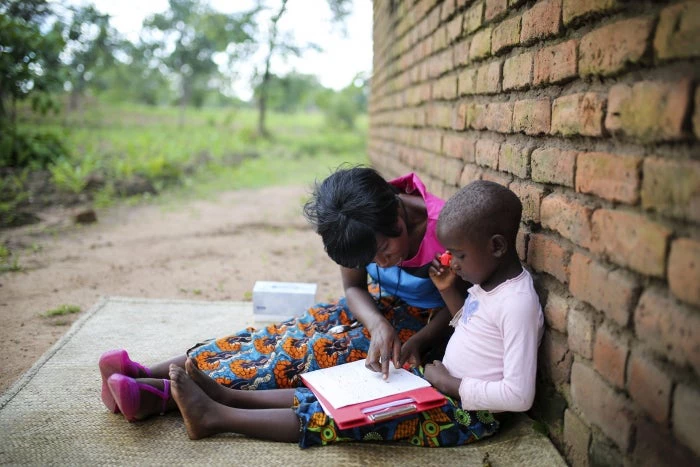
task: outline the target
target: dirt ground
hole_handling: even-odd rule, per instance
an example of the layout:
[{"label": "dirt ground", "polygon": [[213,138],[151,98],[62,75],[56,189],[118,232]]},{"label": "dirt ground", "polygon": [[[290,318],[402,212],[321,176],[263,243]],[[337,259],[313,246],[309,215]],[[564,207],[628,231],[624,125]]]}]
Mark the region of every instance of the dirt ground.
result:
[{"label": "dirt ground", "polygon": [[[337,266],[326,256],[320,239],[303,218],[301,207],[309,192],[309,186],[299,186],[225,192],[210,200],[196,200],[163,205],[123,206],[97,212],[99,222],[83,226],[72,224],[71,217],[74,210],[56,209],[42,213],[42,223],[30,226],[0,231],[0,243],[19,253],[20,272],[0,273],[0,354],[4,357],[0,368],[0,394],[4,391],[65,333],[76,319],[88,310],[103,296],[117,296],[168,299],[250,301],[255,280],[310,282],[318,284],[317,300],[325,300],[339,296],[342,290]],[[79,306],[82,312],[48,318],[44,313],[65,304]]]}]

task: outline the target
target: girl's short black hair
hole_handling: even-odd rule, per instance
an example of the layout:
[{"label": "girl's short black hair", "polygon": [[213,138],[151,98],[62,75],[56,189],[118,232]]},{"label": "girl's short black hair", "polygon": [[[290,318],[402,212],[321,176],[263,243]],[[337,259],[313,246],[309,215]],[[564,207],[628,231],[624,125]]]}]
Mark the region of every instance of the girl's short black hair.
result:
[{"label": "girl's short black hair", "polygon": [[439,232],[460,232],[464,237],[479,236],[490,236],[496,234],[501,234],[506,238],[509,247],[515,249],[515,245],[522,214],[522,203],[515,193],[509,189],[497,183],[484,180],[470,182],[446,201],[439,215],[437,228]]},{"label": "girl's short black hair", "polygon": [[339,265],[350,268],[364,267],[373,261],[377,250],[376,233],[391,237],[398,237],[401,232],[398,226],[398,190],[387,182],[376,170],[366,167],[356,166],[339,168],[320,183],[316,183],[311,199],[304,205],[304,215],[322,238],[325,250],[330,257]]}]

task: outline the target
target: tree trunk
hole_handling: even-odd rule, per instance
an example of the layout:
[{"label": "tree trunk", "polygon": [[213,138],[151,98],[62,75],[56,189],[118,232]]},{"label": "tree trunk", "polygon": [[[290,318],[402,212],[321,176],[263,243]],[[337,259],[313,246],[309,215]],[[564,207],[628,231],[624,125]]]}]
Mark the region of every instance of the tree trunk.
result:
[{"label": "tree trunk", "polygon": [[266,128],[265,123],[268,85],[270,77],[270,71],[271,59],[277,45],[277,24],[284,13],[286,9],[287,0],[283,0],[279,11],[272,19],[269,39],[268,43],[269,47],[268,53],[265,64],[265,69],[262,81],[259,88],[258,109],[259,113],[258,118],[258,134],[264,137],[268,137],[269,133]]}]

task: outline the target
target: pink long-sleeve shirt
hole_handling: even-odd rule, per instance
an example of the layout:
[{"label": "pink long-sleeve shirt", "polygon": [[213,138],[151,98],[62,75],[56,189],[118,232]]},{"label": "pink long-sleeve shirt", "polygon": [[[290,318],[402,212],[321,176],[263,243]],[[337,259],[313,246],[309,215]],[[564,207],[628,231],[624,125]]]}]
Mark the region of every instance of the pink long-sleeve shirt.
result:
[{"label": "pink long-sleeve shirt", "polygon": [[492,290],[487,292],[477,285],[471,287],[453,334],[447,345],[443,363],[451,375],[461,379],[459,393],[463,409],[471,410],[510,411],[516,412],[529,410],[534,400],[537,359],[537,350],[542,336],[544,319],[540,304],[530,274],[524,269],[520,275],[501,284]]}]

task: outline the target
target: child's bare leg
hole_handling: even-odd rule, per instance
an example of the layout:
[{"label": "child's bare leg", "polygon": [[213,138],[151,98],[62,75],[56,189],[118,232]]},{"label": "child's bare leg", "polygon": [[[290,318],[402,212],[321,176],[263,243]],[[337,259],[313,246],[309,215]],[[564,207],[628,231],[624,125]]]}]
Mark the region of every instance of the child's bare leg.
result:
[{"label": "child's bare leg", "polygon": [[226,387],[218,383],[199,369],[193,359],[189,358],[185,365],[186,372],[202,390],[213,400],[227,406],[251,409],[280,408],[290,408],[293,402],[294,389],[277,389],[253,391],[245,390],[238,390]]},{"label": "child's bare leg", "polygon": [[152,378],[156,378],[169,379],[169,373],[170,365],[173,364],[182,368],[186,367],[185,366],[185,361],[187,360],[187,356],[184,354],[180,356],[175,357],[148,367],[151,372]]},{"label": "child's bare leg", "polygon": [[[174,365],[170,369],[171,389],[172,395],[181,411],[189,437],[193,439],[200,439],[220,433],[232,432],[267,440],[287,442],[297,442],[299,437],[299,420],[291,408],[249,409],[240,409],[223,405],[210,398],[187,374],[182,368]],[[280,394],[287,393],[290,391],[274,391]],[[267,391],[249,391],[253,393],[262,393]]]}]

